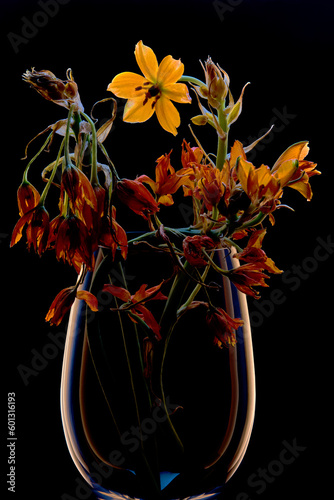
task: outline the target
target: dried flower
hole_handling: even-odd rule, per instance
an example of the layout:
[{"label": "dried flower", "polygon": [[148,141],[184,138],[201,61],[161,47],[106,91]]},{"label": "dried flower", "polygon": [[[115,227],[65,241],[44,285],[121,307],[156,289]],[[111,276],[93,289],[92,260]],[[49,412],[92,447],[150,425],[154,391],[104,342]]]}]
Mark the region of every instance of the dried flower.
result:
[{"label": "dried flower", "polygon": [[27,70],[23,75],[23,80],[31,84],[32,87],[46,99],[55,103],[68,109],[73,105],[75,106],[75,111],[84,110],[80,98],[77,85],[73,78],[71,69],[67,69],[67,80],[61,80],[54,75],[51,71],[47,70],[36,71],[33,67],[31,71]]}]

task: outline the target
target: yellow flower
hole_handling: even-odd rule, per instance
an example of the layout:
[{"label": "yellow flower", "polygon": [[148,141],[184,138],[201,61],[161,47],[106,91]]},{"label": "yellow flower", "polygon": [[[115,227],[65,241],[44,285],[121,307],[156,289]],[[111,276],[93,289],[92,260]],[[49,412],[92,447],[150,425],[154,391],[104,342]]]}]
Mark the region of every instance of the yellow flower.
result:
[{"label": "yellow flower", "polygon": [[178,133],[176,129],[180,124],[180,117],[178,112],[171,100],[181,103],[190,103],[191,99],[189,95],[187,85],[180,83],[175,83],[182,77],[184,70],[184,66],[180,60],[176,60],[170,55],[166,56],[158,66],[156,55],[151,48],[146,46],[140,40],[135,47],[135,55],[137,63],[144,76],[130,72],[124,72],[117,75],[109,85],[107,90],[111,91],[118,97],[128,99],[125,108],[123,118],[124,121],[133,123],[146,121],[156,112],[157,117],[160,124],[165,130],[175,135]]}]

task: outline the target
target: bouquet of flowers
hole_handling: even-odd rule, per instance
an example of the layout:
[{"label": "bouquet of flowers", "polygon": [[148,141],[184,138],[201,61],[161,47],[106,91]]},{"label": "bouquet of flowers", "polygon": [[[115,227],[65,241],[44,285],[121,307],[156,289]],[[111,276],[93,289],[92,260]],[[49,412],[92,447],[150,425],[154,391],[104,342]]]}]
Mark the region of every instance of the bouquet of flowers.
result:
[{"label": "bouquet of flowers", "polygon": [[[57,259],[73,267],[78,275],[76,283],[60,291],[52,303],[45,319],[58,326],[76,301],[85,301],[86,314],[95,317],[86,326],[94,366],[116,428],[119,423],[99,367],[99,356],[91,326],[101,314],[111,324],[118,323],[125,346],[124,364],[130,375],[129,382],[135,417],[139,423],[158,405],[166,410],[166,422],[179,453],[185,453],[182,435],[173,421],[183,410],[183,401],[173,413],[168,411],[164,386],[164,365],[170,340],[179,322],[195,311],[203,320],[205,335],[216,353],[235,350],[243,320],[230,312],[228,305],[217,300],[223,281],[245,295],[259,299],[258,287],[266,287],[268,275],[282,272],[262,248],[266,231],[265,222],[275,223],[274,212],[283,207],[283,191],[291,187],[309,201],[313,197],[309,178],[320,173],[313,162],[305,159],[309,151],[308,143],[304,141],[289,146],[271,167],[264,165],[256,166],[247,159],[247,154],[271,131],[247,146],[236,140],[230,145],[228,140],[231,127],[241,115],[246,83],[237,101],[232,97],[229,75],[210,58],[202,65],[203,79],[185,75],[183,62],[168,55],[159,64],[153,50],[141,41],[135,46],[135,57],[141,73],[125,72],[116,75],[106,89],[117,98],[126,99],[123,122],[144,123],[155,114],[160,126],[175,137],[180,124],[179,105],[192,103],[191,94],[199,109],[190,126],[191,141],[181,140],[179,161],[171,152],[159,152],[155,167],[133,179],[125,177],[126,166],[115,165],[105,146],[116,117],[117,99],[109,96],[98,103],[113,102],[113,115],[98,128],[92,114],[85,113],[72,72],[68,70],[64,81],[48,70],[24,72],[23,79],[43,97],[66,109],[67,115],[38,134],[48,134],[45,142],[27,164],[17,196],[20,217],[13,231],[11,245],[17,244],[25,232],[28,249],[33,249],[39,256],[48,251],[54,251]],[[188,204],[194,216],[189,227],[170,227],[162,218],[179,199]],[[62,139],[56,155],[42,171],[44,189],[40,192],[28,179],[35,160],[47,150],[49,154],[57,138]],[[124,269],[131,253],[149,255],[135,288],[125,280]],[[134,233],[135,227],[126,228],[119,223],[118,212],[129,209],[147,223],[147,230]],[[155,465],[145,439],[141,440],[141,461],[150,472],[144,477],[155,477]],[[155,255],[165,258],[163,275],[156,283],[148,273]],[[216,136],[217,151],[206,151],[205,133]],[[135,337],[136,356],[127,351],[127,335]],[[120,469],[136,471],[134,453]],[[117,268],[123,277],[122,287],[116,284],[110,269]],[[82,285],[88,273],[94,277],[89,290]],[[56,198],[49,193],[58,190],[57,204],[53,207],[48,204]],[[134,259],[132,271],[136,274],[141,264]],[[229,267],[224,264],[228,254],[235,265]],[[146,388],[144,393],[137,385],[136,376]],[[98,334],[103,338],[114,333],[109,330]],[[216,461],[207,459],[205,466]],[[101,305],[101,297],[108,298]]]}]

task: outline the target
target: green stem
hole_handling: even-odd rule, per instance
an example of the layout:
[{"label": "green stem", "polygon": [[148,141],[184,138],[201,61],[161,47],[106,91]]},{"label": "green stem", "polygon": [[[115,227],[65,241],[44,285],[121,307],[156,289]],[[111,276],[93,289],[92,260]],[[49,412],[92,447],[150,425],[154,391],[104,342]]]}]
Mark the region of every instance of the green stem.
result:
[{"label": "green stem", "polygon": [[53,134],[53,132],[51,132],[48,136],[46,140],[43,144],[39,151],[36,154],[29,162],[27,166],[24,171],[23,175],[23,179],[22,181],[23,183],[27,183],[28,182],[27,177],[28,171],[31,165],[35,160],[43,151],[45,149]]},{"label": "green stem", "polygon": [[[192,303],[196,296],[202,288],[202,284],[198,283],[194,288],[194,289],[190,295],[185,303],[178,309],[177,314],[179,316],[181,312],[182,312]],[[204,272],[200,278],[202,283],[204,283],[210,268],[210,265],[206,266],[206,267]]]},{"label": "green stem", "polygon": [[184,75],[177,81],[180,82],[185,82],[192,83],[201,87],[206,85],[205,84],[205,83],[198,79],[197,78],[186,75]]},{"label": "green stem", "polygon": [[177,321],[171,326],[171,327],[166,337],[165,342],[164,349],[161,362],[160,373],[160,383],[161,397],[163,406],[167,419],[168,424],[171,431],[175,439],[178,446],[183,453],[184,447],[182,442],[171,420],[169,415],[164,391],[163,376],[163,372],[167,349],[169,342]]},{"label": "green stem", "polygon": [[224,112],[225,107],[223,101],[218,109],[218,123],[221,128],[225,133],[225,137],[223,138],[218,137],[217,157],[216,162],[216,167],[220,170],[222,170],[224,166],[227,154],[228,142],[228,128],[226,116]]},{"label": "green stem", "polygon": [[65,139],[66,138],[64,138],[59,149],[56,161],[50,176],[46,185],[41,195],[39,203],[42,205],[44,204],[45,200],[54,178],[58,167],[59,166],[61,154],[64,147]]},{"label": "green stem", "polygon": [[97,184],[99,184],[98,176],[97,161],[97,138],[95,125],[91,118],[85,113],[80,111],[81,114],[85,119],[90,124],[92,132],[92,159],[91,174],[90,181],[92,185]]},{"label": "green stem", "polygon": [[69,149],[70,130],[71,128],[71,121],[73,113],[73,106],[71,106],[71,107],[68,114],[66,130],[65,137],[64,136],[65,144],[64,148],[65,162],[66,166],[67,166],[71,165],[71,161]]}]

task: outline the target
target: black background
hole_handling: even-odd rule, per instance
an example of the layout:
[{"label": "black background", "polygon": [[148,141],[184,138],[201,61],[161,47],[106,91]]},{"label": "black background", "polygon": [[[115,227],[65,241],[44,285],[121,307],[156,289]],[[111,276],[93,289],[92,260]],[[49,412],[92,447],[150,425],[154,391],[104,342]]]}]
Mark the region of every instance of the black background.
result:
[{"label": "black background", "polygon": [[[59,500],[65,492],[75,497],[77,472],[67,451],[60,421],[59,396],[62,350],[53,348],[54,355],[36,375],[31,375],[25,384],[17,369],[20,364],[31,368],[32,349],[41,354],[51,342],[44,316],[55,294],[63,287],[73,283],[74,275],[50,254],[41,259],[27,252],[23,243],[9,249],[10,234],[17,219],[16,192],[26,163],[21,160],[26,142],[48,125],[65,116],[63,109],[43,100],[20,79],[26,68],[49,69],[62,79],[68,67],[72,68],[87,112],[98,99],[111,96],[105,89],[115,74],[123,70],[137,71],[133,53],[135,44],[140,40],[154,49],[160,61],[168,53],[184,61],[186,74],[202,77],[200,63],[209,55],[230,74],[232,93],[236,99],[247,80],[252,84],[245,90],[243,114],[231,130],[231,141],[237,138],[246,144],[264,132],[277,112],[288,113],[285,124],[280,121],[264,147],[255,151],[254,164],[271,164],[291,143],[309,139],[311,151],[308,158],[315,161],[323,175],[312,179],[314,198],[310,203],[293,190],[284,198],[296,211],[283,210],[277,213],[276,226],[268,228],[264,248],[280,268],[295,273],[298,265],[304,269],[297,282],[283,281],[281,276],[271,278],[271,289],[262,292],[262,311],[254,326],[254,342],[257,382],[257,410],[252,438],[243,463],[226,487],[226,499],[231,500],[289,498],[330,494],[332,481],[326,469],[332,438],[330,419],[332,392],[332,305],[333,249],[323,250],[321,261],[314,255],[320,240],[333,241],[332,202],[333,165],[331,149],[333,141],[332,69],[333,53],[333,4],[325,1],[223,0],[219,13],[212,1],[88,1],[70,0],[45,21],[35,13],[42,11],[37,1],[13,1],[1,2],[1,223],[1,324],[3,381],[1,406],[5,419],[7,392],[15,392],[17,400],[16,499]],[[176,138],[160,129],[155,117],[142,126],[122,123],[119,114],[115,127],[105,145],[117,166],[121,161],[129,178],[144,172],[153,173],[155,159],[173,148],[176,167],[183,137],[190,141],[191,137],[185,118]],[[294,441],[305,450],[264,488],[249,484],[249,478],[279,459],[283,443]],[[15,48],[8,37],[9,32],[20,36],[26,19],[41,23],[32,36]],[[197,113],[195,99],[192,106],[178,106],[187,118]],[[270,292],[279,289],[283,304],[270,304]],[[6,425],[1,429],[1,452],[6,461]],[[111,107],[107,104],[97,111],[102,119],[110,116]],[[2,467],[2,491],[7,492],[4,477],[9,465]],[[39,168],[37,163],[31,178],[37,185]],[[197,129],[198,137],[205,142],[205,129]],[[251,312],[259,310],[250,302]],[[37,150],[37,145],[31,147],[31,154]],[[52,333],[63,332],[59,326]]]}]

